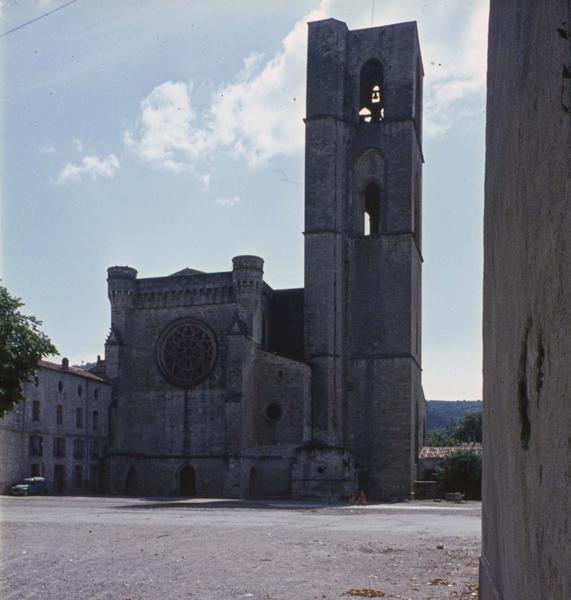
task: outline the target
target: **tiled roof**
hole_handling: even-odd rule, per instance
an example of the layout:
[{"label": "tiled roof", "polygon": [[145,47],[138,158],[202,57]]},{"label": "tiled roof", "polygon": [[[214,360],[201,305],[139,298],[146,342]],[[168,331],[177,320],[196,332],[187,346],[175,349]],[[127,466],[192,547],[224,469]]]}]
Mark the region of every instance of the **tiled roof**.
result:
[{"label": "tiled roof", "polygon": [[482,443],[468,443],[457,446],[449,447],[422,447],[419,458],[422,459],[445,459],[450,457],[455,454],[460,453],[469,452],[467,453],[481,454],[482,450]]},{"label": "tiled roof", "polygon": [[96,382],[109,385],[109,383],[103,379],[87,371],[73,366],[65,367],[58,363],[55,363],[43,360],[38,361],[38,367],[51,370],[58,371],[62,373],[66,373]]}]

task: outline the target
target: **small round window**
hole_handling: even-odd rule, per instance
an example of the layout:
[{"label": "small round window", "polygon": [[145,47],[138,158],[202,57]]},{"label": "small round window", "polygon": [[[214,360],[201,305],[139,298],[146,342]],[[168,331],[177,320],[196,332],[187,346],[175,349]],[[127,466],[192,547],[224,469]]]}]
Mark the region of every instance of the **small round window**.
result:
[{"label": "small round window", "polygon": [[271,422],[278,422],[282,415],[282,410],[280,404],[274,402],[267,405],[264,410],[264,415],[267,420]]}]

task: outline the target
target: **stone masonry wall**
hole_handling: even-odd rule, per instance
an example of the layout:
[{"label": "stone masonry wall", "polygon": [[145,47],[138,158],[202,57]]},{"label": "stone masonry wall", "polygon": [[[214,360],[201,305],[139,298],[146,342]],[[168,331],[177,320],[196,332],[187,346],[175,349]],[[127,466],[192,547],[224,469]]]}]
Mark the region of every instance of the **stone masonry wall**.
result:
[{"label": "stone masonry wall", "polygon": [[366,490],[370,499],[385,500],[410,497],[414,463],[414,449],[413,428],[414,416],[412,380],[414,367],[409,358],[381,359],[365,359],[351,360],[351,375],[347,414],[347,445],[354,452],[356,466],[359,477],[359,489]]}]

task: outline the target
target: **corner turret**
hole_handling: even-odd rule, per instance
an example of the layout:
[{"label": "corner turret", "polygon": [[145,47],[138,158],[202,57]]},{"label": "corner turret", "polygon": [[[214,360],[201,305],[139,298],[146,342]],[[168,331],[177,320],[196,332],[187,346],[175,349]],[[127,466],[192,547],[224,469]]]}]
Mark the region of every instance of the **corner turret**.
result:
[{"label": "corner turret", "polygon": [[124,342],[127,334],[126,329],[128,314],[133,306],[135,297],[137,272],[134,268],[126,266],[115,266],[108,269],[108,296],[111,306],[111,325],[105,348],[106,376],[112,379],[118,376],[119,368],[119,348]]},{"label": "corner turret", "polygon": [[236,300],[237,312],[240,319],[247,327],[249,333],[257,343],[261,342],[262,325],[261,320],[260,298],[263,287],[263,266],[264,262],[262,258],[251,255],[241,255],[233,258],[233,272],[232,270],[234,295]]}]

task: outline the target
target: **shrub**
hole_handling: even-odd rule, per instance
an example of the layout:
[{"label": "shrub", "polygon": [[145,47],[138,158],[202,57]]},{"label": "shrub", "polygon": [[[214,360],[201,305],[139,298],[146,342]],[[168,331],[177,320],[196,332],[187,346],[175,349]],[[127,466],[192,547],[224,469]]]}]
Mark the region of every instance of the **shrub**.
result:
[{"label": "shrub", "polygon": [[472,499],[477,500],[481,499],[481,456],[475,453],[464,451],[458,451],[445,461],[445,462],[436,472],[435,478],[441,485],[443,493],[460,492],[464,494],[467,499]]}]

